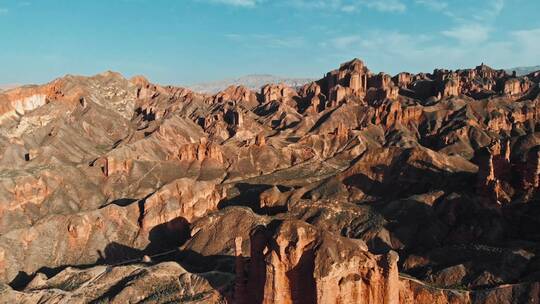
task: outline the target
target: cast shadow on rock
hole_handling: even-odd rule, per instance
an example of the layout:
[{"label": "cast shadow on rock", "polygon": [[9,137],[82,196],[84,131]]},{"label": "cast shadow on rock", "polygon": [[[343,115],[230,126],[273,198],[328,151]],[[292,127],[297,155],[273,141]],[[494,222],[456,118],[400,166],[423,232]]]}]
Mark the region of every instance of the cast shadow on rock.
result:
[{"label": "cast shadow on rock", "polygon": [[[260,195],[265,191],[275,186],[273,185],[265,184],[237,183],[235,187],[238,193],[232,197],[228,197],[220,201],[218,205],[219,210],[232,206],[242,206],[251,208],[255,212],[259,214],[272,215],[286,211],[286,207],[279,206],[271,207],[261,207]],[[288,191],[292,188],[280,185],[275,185],[282,192]]]},{"label": "cast shadow on rock", "polygon": [[145,255],[150,256],[163,253],[171,250],[170,254],[160,255],[154,262],[173,260],[177,257],[177,252],[175,253],[174,249],[178,249],[190,236],[190,228],[189,223],[184,217],[178,217],[168,222],[158,225],[150,230],[148,237],[149,243],[144,249],[138,249],[116,242],[110,242],[103,250],[97,250],[98,258],[95,263],[83,264],[69,264],[53,267],[43,266],[34,273],[30,274],[20,270],[19,274],[8,284],[16,290],[20,290],[27,286],[36,275],[38,273],[44,273],[49,279],[69,267],[73,267],[81,269],[90,268],[99,265],[111,265],[141,262]]}]

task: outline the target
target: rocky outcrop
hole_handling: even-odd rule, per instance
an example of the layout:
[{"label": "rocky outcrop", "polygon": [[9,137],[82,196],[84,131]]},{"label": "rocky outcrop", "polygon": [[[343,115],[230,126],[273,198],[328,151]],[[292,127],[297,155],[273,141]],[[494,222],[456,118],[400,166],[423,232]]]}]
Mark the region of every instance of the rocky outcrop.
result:
[{"label": "rocky outcrop", "polygon": [[368,88],[368,79],[371,75],[369,71],[362,61],[358,59],[356,59],[349,62],[342,64],[338,70],[335,70],[327,74],[323,81],[325,82],[326,86],[325,95],[328,96],[330,105],[335,105],[343,101],[346,96],[354,96],[360,98],[364,97]]},{"label": "rocky outcrop", "polygon": [[411,84],[413,79],[413,75],[409,73],[405,72],[401,72],[403,73],[399,73],[395,76],[392,79],[397,86],[401,88],[406,88]]},{"label": "rocky outcrop", "polygon": [[277,186],[273,186],[273,187],[269,189],[262,192],[259,197],[260,207],[261,208],[269,210],[285,208],[287,207],[287,201],[290,195],[286,192],[282,193]]},{"label": "rocky outcrop", "polygon": [[276,228],[258,228],[251,235],[251,261],[249,266],[248,289],[252,292],[251,301],[257,303],[398,303],[400,285],[397,266],[397,254],[392,252],[385,256],[373,256],[367,252],[367,246],[361,241],[336,237],[307,224],[295,221],[287,221],[276,224]]},{"label": "rocky outcrop", "polygon": [[[254,213],[251,209],[243,207],[229,207],[199,219],[191,225],[191,237],[182,247],[182,249],[197,252],[204,256],[223,255],[238,256],[240,254],[245,257],[249,257],[250,249],[250,232],[258,226],[267,224],[269,219]],[[237,247],[241,246],[241,250]]]},{"label": "rocky outcrop", "polygon": [[521,166],[524,167],[521,179],[522,179],[522,184],[524,195],[524,200],[527,201],[534,200],[540,187],[540,146],[535,146],[529,150],[527,155],[526,164]]},{"label": "rocky outcrop", "polygon": [[206,160],[210,160],[215,162],[219,164],[223,164],[223,156],[220,147],[207,142],[208,141],[202,138],[200,144],[191,144],[185,145],[179,149],[178,154],[178,159],[181,161],[191,162],[195,161],[202,162]]},{"label": "rocky outcrop", "polygon": [[389,99],[393,100],[397,98],[399,90],[399,88],[393,83],[390,75],[382,73],[369,77],[368,83],[369,87],[367,94],[366,99],[369,103],[373,103],[379,101],[383,101]]},{"label": "rocky outcrop", "polygon": [[184,235],[190,231],[187,225],[213,211],[217,210],[218,203],[222,199],[223,195],[216,185],[210,182],[198,182],[191,179],[184,178],[175,181],[164,186],[142,202],[143,207],[140,224],[142,229],[149,231],[153,228],[161,224],[170,224],[169,231],[173,231],[179,235]]},{"label": "rocky outcrop", "polygon": [[261,90],[261,94],[263,98],[263,102],[269,102],[279,100],[281,101],[290,99],[297,95],[296,91],[290,87],[284,84],[280,84],[274,85],[270,84],[265,86]]},{"label": "rocky outcrop", "polygon": [[498,189],[498,182],[495,176],[493,161],[493,155],[487,148],[479,152],[478,161],[479,169],[478,173],[477,188],[480,195],[485,197],[489,197],[491,201],[501,204],[497,199],[497,194],[495,190]]},{"label": "rocky outcrop", "polygon": [[225,91],[220,92],[213,97],[213,103],[223,103],[229,101],[237,102],[238,103],[249,109],[254,108],[258,103],[256,94],[252,91],[245,87],[241,86],[231,86],[224,90]]},{"label": "rocky outcrop", "polygon": [[322,90],[320,85],[315,82],[311,82],[313,83],[305,85],[299,89],[299,95],[303,97],[304,101],[303,100],[302,111],[308,114],[313,114],[319,112],[324,109],[324,103],[326,100],[326,96],[322,94]]},{"label": "rocky outcrop", "polygon": [[479,165],[479,169],[477,185],[478,192],[482,197],[486,198],[493,203],[509,203],[518,199],[528,201],[532,200],[536,192],[540,185],[539,178],[540,171],[538,163],[539,155],[537,146],[530,148],[525,156],[525,162],[518,161],[511,159],[511,149],[510,142],[507,141],[503,151],[501,144],[497,142],[489,148],[484,148],[478,152],[477,160]]},{"label": "rocky outcrop", "polygon": [[510,96],[517,96],[522,95],[527,92],[530,88],[531,87],[531,83],[526,79],[521,79],[514,78],[507,80],[504,82],[504,86],[503,93]]}]

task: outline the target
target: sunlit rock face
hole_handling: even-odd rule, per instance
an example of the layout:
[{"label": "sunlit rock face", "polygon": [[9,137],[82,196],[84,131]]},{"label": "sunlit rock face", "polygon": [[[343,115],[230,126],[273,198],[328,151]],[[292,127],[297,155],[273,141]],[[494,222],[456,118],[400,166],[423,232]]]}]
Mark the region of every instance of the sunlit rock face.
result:
[{"label": "sunlit rock face", "polygon": [[364,62],[354,58],[319,79],[299,87],[271,83],[255,91],[243,86],[231,86],[212,95],[193,92],[188,89],[154,84],[140,75],[128,80],[113,71],[89,77],[68,75],[41,86],[23,86],[0,92],[0,302],[11,303],[123,303],[138,302],[165,303],[538,303],[540,268],[537,258],[540,173],[540,71],[518,77],[482,64],[473,69],[451,71],[439,69],[429,73],[372,73]]},{"label": "sunlit rock face", "polygon": [[[369,253],[366,245],[363,241],[344,238],[321,231],[312,226],[300,221],[286,221],[278,224],[275,232],[271,227],[257,229],[252,233],[250,270],[247,281],[251,301],[265,303],[398,303],[400,285],[397,265],[398,255],[393,251],[383,256],[375,256]],[[241,299],[243,294],[236,297]]]}]

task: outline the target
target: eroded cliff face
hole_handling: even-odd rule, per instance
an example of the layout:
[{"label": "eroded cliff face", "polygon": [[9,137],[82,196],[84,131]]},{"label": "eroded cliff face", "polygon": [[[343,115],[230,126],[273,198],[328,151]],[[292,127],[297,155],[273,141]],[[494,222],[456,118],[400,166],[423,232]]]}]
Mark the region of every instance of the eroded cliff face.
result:
[{"label": "eroded cliff face", "polygon": [[369,253],[366,245],[363,241],[344,238],[319,230],[312,226],[300,221],[286,221],[279,223],[270,223],[266,228],[258,227],[251,234],[251,258],[247,279],[247,290],[251,292],[248,299],[241,293],[235,296],[247,303],[398,303],[400,285],[397,264],[398,256],[394,251],[377,257]]},{"label": "eroded cliff face", "polygon": [[266,85],[258,93],[237,85],[213,95],[198,94],[184,88],[155,85],[140,75],[129,80],[112,71],[90,77],[68,75],[41,86],[28,86],[0,92],[0,302],[89,302],[312,303],[513,303],[538,301],[539,264],[537,230],[540,178],[540,121],[539,72],[519,77],[482,65],[472,69],[426,73],[373,74],[362,60],[355,59],[326,74],[323,78],[296,89],[283,84]]}]

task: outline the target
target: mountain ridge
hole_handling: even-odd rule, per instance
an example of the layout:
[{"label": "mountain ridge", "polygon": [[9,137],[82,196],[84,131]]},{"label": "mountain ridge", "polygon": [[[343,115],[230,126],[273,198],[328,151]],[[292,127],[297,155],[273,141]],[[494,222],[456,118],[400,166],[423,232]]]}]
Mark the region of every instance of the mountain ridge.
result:
[{"label": "mountain ridge", "polygon": [[511,72],[516,71],[516,74],[519,76],[523,76],[529,74],[533,72],[540,71],[540,65],[535,65],[537,66],[524,66],[505,69],[508,73],[513,73]]},{"label": "mountain ridge", "polygon": [[224,90],[228,87],[234,85],[241,85],[253,90],[258,90],[267,84],[276,84],[283,83],[293,87],[299,87],[316,79],[312,78],[297,78],[285,77],[268,74],[250,74],[236,78],[231,78],[210,82],[206,82],[184,86],[197,92],[214,94]]}]

